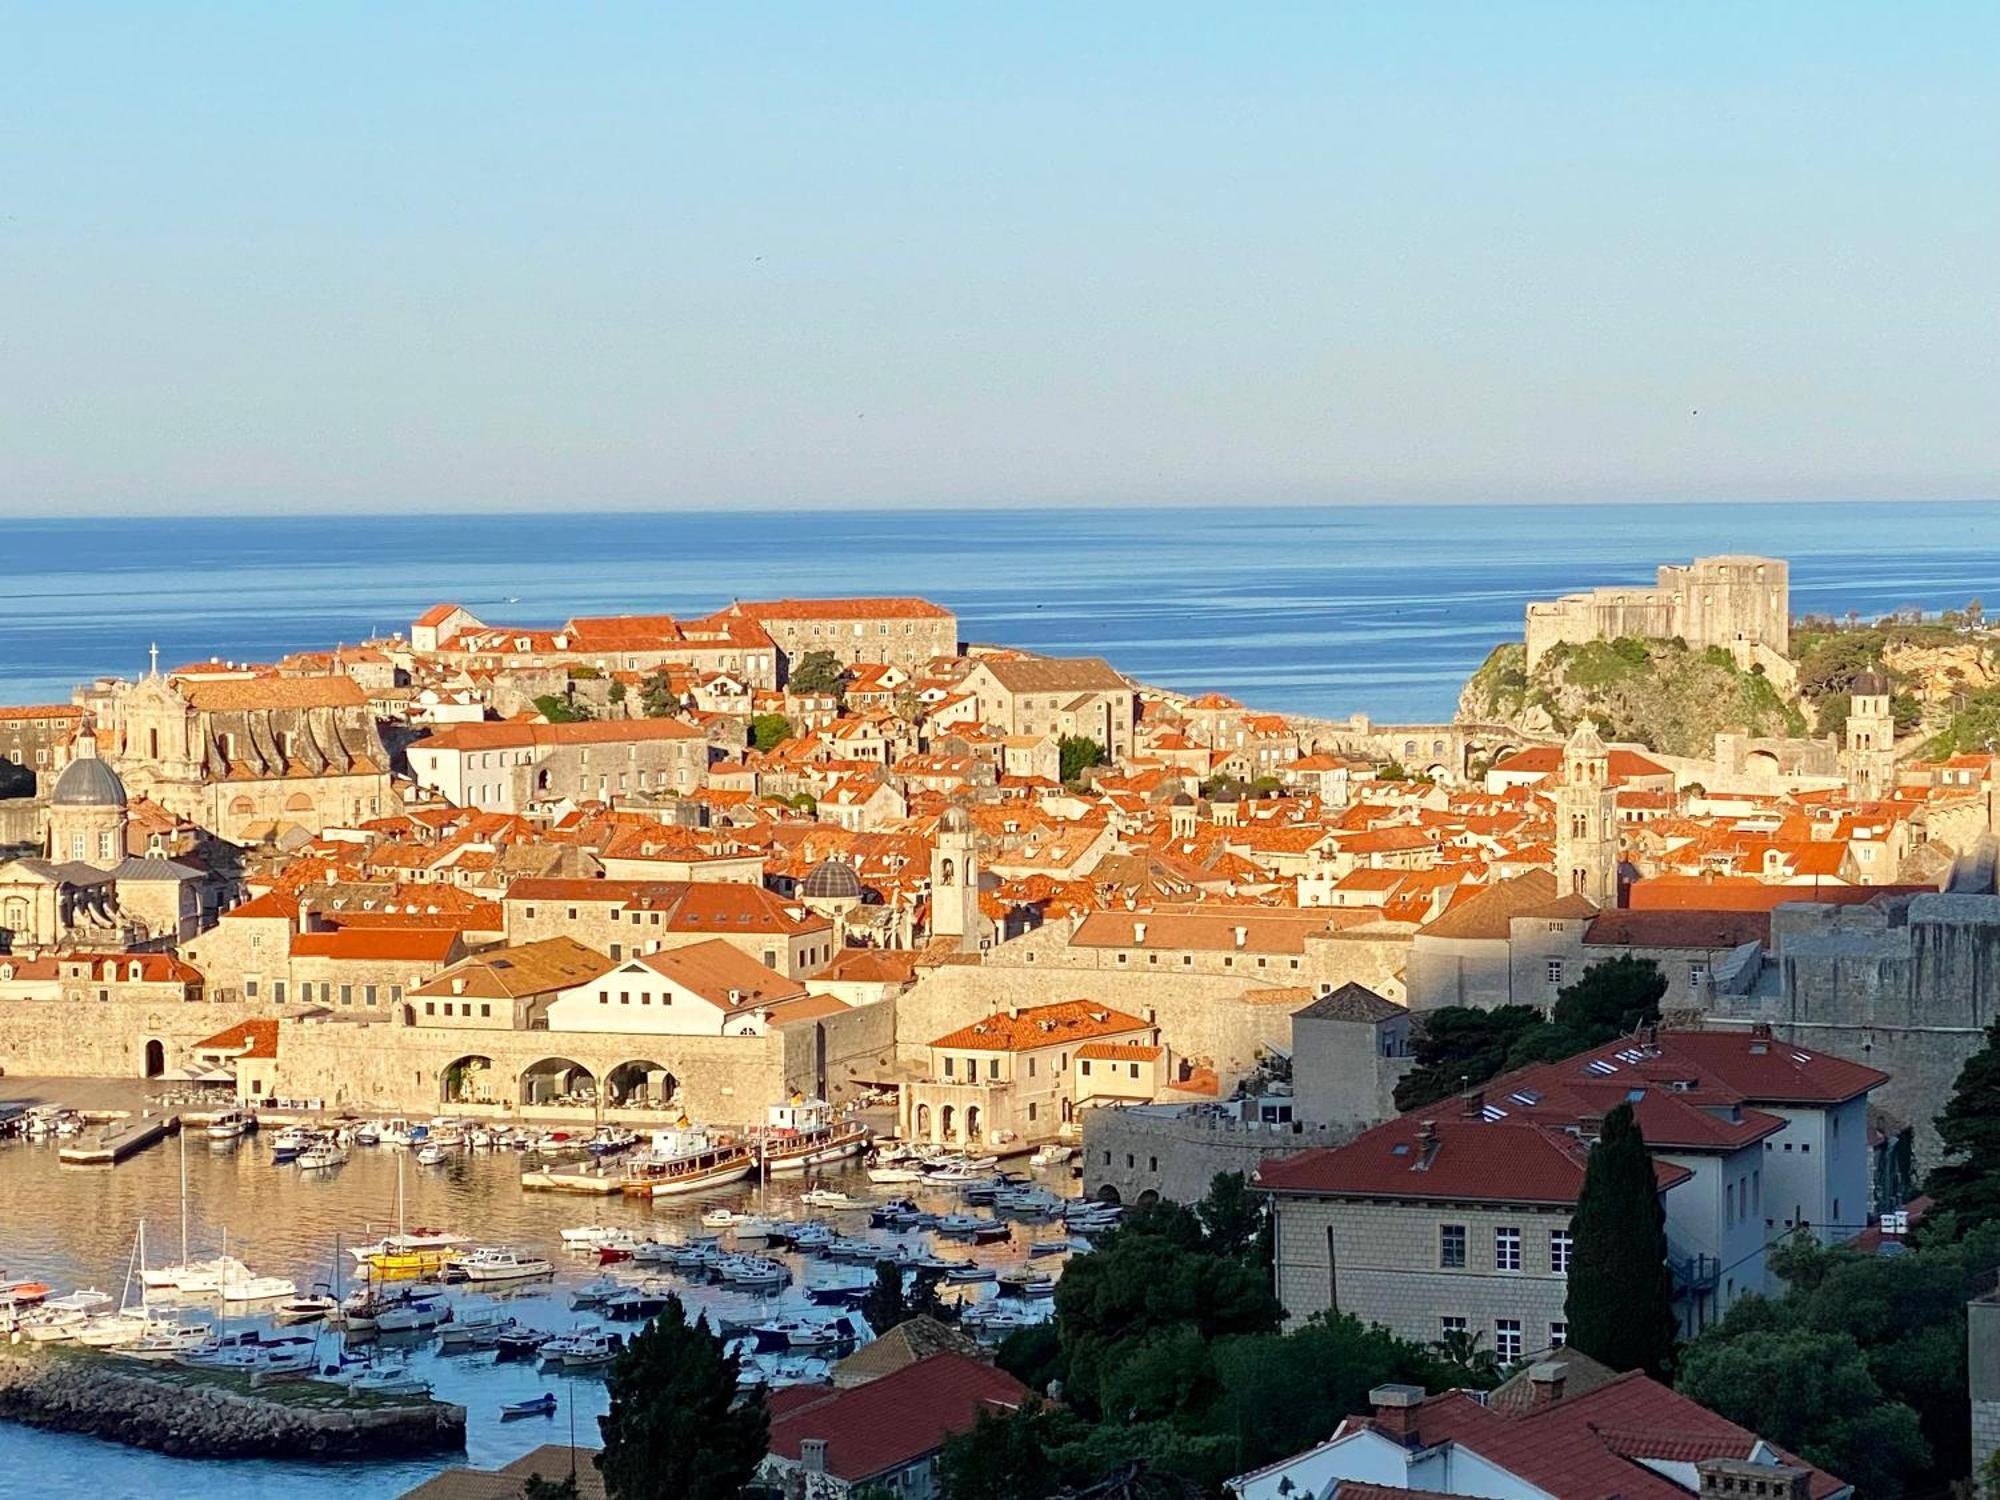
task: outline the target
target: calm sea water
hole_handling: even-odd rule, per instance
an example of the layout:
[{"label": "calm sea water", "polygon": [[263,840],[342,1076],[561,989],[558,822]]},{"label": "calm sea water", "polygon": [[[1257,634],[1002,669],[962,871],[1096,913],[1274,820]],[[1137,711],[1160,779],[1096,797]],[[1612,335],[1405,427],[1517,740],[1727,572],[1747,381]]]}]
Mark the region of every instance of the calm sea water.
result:
[{"label": "calm sea water", "polygon": [[[600,1380],[541,1372],[534,1363],[497,1363],[492,1353],[443,1356],[432,1339],[407,1346],[412,1367],[433,1382],[438,1395],[468,1408],[467,1456],[346,1464],[183,1460],[81,1437],[43,1433],[0,1421],[0,1495],[47,1500],[113,1500],[198,1495],[203,1500],[389,1500],[453,1461],[494,1467],[542,1443],[569,1441],[571,1412],[579,1445],[595,1446],[607,1396]],[[146,1219],[150,1262],[179,1259],[179,1147],[165,1143],[113,1169],[62,1167],[52,1143],[0,1143],[0,1265],[9,1277],[41,1277],[64,1288],[89,1284],[118,1295],[139,1219]],[[271,1164],[269,1149],[253,1140],[224,1144],[195,1139],[188,1151],[193,1255],[215,1254],[222,1244],[261,1273],[292,1277],[302,1288],[329,1279],[336,1234],[352,1245],[394,1226],[395,1152],[362,1148],[331,1178]],[[806,1218],[795,1200],[804,1183],[780,1178],[761,1191],[748,1185],[670,1205],[521,1191],[513,1153],[464,1155],[447,1167],[417,1168],[404,1152],[407,1222],[455,1229],[489,1243],[535,1249],[558,1264],[558,1281],[504,1296],[512,1316],[555,1331],[588,1322],[629,1332],[633,1327],[570,1308],[573,1289],[602,1273],[592,1259],[563,1252],[558,1231],[567,1224],[626,1223],[643,1230],[699,1234],[698,1214],[719,1203]],[[663,1271],[691,1303],[732,1317],[793,1312],[808,1304],[798,1287],[862,1279],[865,1270],[782,1254],[797,1272],[793,1286],[768,1300],[692,1283]],[[865,1214],[824,1214],[840,1232],[923,1244],[945,1257],[1026,1265],[1029,1239],[1059,1235],[1059,1226],[1015,1224],[1012,1241],[974,1251],[962,1242],[868,1230]],[[558,1394],[558,1417],[502,1423],[499,1407],[548,1391]],[[859,1199],[881,1194],[857,1168],[824,1179]],[[321,1332],[323,1363],[337,1356],[339,1335]],[[948,1211],[956,1196],[927,1195],[924,1206]],[[975,1299],[997,1295],[990,1283],[964,1292]]]},{"label": "calm sea water", "polygon": [[65,698],[72,684],[100,673],[143,671],[150,641],[170,664],[213,656],[255,660],[402,627],[430,603],[455,598],[491,620],[554,625],[573,612],[705,612],[736,597],[875,592],[923,593],[955,608],[968,638],[1056,652],[1095,652],[1142,679],[1189,691],[1216,689],[1265,707],[1331,716],[1363,711],[1389,722],[1447,718],[1463,680],[1498,639],[1519,637],[1523,602],[1596,584],[1649,581],[1654,564],[1714,552],[1755,551],[1791,559],[1794,610],[1884,612],[1904,606],[1952,607],[2000,585],[2000,504],[1518,506],[619,514],[0,520],[0,703]]}]

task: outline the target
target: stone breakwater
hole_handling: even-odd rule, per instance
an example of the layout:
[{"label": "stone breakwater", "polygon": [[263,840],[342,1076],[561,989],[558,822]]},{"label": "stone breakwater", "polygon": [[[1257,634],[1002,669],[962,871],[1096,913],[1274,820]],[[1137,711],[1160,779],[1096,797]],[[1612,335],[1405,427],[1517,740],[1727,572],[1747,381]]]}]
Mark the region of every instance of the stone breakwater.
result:
[{"label": "stone breakwater", "polygon": [[30,1426],[80,1434],[188,1458],[370,1459],[463,1450],[466,1416],[464,1407],[427,1400],[358,1397],[330,1385],[292,1380],[254,1389],[242,1378],[174,1368],[150,1372],[84,1353],[0,1350],[0,1417]]}]

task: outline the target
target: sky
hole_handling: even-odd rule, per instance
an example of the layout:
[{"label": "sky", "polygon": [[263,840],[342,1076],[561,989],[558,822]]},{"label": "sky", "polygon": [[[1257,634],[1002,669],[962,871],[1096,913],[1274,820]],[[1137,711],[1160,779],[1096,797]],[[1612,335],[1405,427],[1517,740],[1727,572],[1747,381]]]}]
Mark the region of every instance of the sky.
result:
[{"label": "sky", "polygon": [[206,4],[0,3],[0,515],[483,509],[1963,498],[2000,496],[2000,10],[1982,3],[1333,3],[1288,5]]}]

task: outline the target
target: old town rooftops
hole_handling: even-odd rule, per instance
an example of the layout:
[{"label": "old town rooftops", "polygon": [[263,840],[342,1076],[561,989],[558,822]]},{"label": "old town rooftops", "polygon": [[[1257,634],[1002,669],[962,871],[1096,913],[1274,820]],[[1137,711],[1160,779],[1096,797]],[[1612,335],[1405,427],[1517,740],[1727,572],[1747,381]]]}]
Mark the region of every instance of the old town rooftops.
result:
[{"label": "old town rooftops", "polygon": [[[1427,1111],[1406,1115],[1368,1131],[1341,1147],[1310,1150],[1263,1163],[1253,1176],[1254,1185],[1274,1192],[1343,1197],[1447,1200],[1573,1208],[1581,1189],[1589,1147],[1575,1132],[1533,1122],[1507,1123],[1459,1115],[1460,1100],[1449,1098]],[[1655,1177],[1662,1192],[1692,1178],[1692,1171],[1654,1159]]]},{"label": "old town rooftops", "polygon": [[290,941],[290,955],[295,958],[321,958],[354,962],[394,962],[443,963],[449,960],[459,943],[458,929],[450,927],[405,928],[365,926],[295,934]]},{"label": "old town rooftops", "polygon": [[457,962],[409,994],[420,997],[468,995],[477,998],[514,1000],[544,994],[578,985],[601,975],[611,966],[610,958],[566,936],[553,938],[491,950]]},{"label": "old town rooftops", "polygon": [[770,1398],[769,1452],[782,1459],[801,1460],[805,1442],[824,1443],[821,1459],[825,1472],[851,1487],[902,1468],[942,1447],[948,1437],[971,1429],[982,1412],[1011,1410],[1028,1396],[1027,1389],[1011,1375],[981,1361],[950,1350],[935,1353],[884,1376],[844,1389],[822,1386],[796,1386],[774,1392]]},{"label": "old town rooftops", "polygon": [[807,995],[804,984],[788,979],[718,938],[681,947],[652,952],[615,966],[606,961],[592,979],[601,982],[636,962],[726,1011],[756,1009]]},{"label": "old town rooftops", "polygon": [[523,721],[456,725],[439,731],[412,744],[412,750],[478,751],[482,750],[608,744],[630,744],[664,740],[703,739],[704,735],[698,727],[673,719],[634,719],[628,720],[590,721],[557,724]]},{"label": "old town rooftops", "polygon": [[1070,946],[1086,948],[1262,952],[1267,954],[1302,955],[1307,938],[1329,934],[1340,926],[1360,924],[1372,916],[1366,909],[1317,908],[1308,910],[1232,907],[1197,909],[1092,912],[1083,919],[1070,939]]},{"label": "old town rooftops", "polygon": [[184,682],[180,687],[181,694],[196,710],[208,713],[255,710],[365,707],[367,699],[363,688],[352,678],[343,674],[326,676],[274,677]]},{"label": "old town rooftops", "polygon": [[976,664],[986,669],[1003,688],[1015,693],[1092,692],[1130,690],[1130,683],[1103,658],[985,657]]},{"label": "old town rooftops", "polygon": [[1002,1052],[1018,1052],[1058,1045],[1079,1043],[1153,1030],[1150,1022],[1085,998],[1039,1006],[1018,1007],[992,1015],[939,1037],[930,1044],[933,1048]]},{"label": "old town rooftops", "polygon": [[552,905],[601,903],[629,911],[662,912],[662,926],[671,931],[758,934],[774,932],[792,934],[827,928],[831,922],[758,886],[734,882],[699,882],[613,879],[523,877],[509,884],[504,899],[510,907],[546,904]]},{"label": "old town rooftops", "polygon": [[1512,920],[1555,901],[1558,889],[1554,875],[1548,870],[1537,869],[1475,889],[1454,901],[1445,913],[1420,930],[1419,936],[1451,939],[1504,940],[1510,937]]},{"label": "old town rooftops", "polygon": [[190,1050],[197,1054],[223,1054],[246,1060],[269,1060],[278,1057],[279,1021],[273,1018],[247,1020],[194,1044]]},{"label": "old town rooftops", "polygon": [[737,602],[726,610],[759,619],[787,621],[793,620],[918,619],[952,619],[952,611],[919,597],[863,597],[857,598],[797,599],[789,598],[772,601]]}]

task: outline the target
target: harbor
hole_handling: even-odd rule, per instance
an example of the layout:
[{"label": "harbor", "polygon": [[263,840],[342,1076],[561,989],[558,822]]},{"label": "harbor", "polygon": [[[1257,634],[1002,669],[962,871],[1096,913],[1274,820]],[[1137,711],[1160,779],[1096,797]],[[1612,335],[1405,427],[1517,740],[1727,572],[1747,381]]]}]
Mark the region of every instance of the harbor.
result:
[{"label": "harbor", "polygon": [[[616,1350],[671,1293],[721,1327],[744,1360],[746,1385],[816,1381],[871,1336],[856,1305],[884,1259],[934,1281],[940,1298],[965,1312],[964,1332],[987,1343],[1049,1314],[1063,1262],[1089,1245],[1082,1228],[1102,1211],[1075,1202],[1066,1165],[867,1159],[856,1155],[667,1196],[528,1190],[522,1179],[548,1160],[644,1179],[651,1142],[592,1158],[584,1129],[564,1156],[472,1145],[472,1132],[424,1165],[406,1130],[401,1144],[352,1144],[337,1169],[307,1170],[279,1144],[288,1128],[268,1120],[260,1132],[216,1138],[205,1125],[126,1159],[116,1172],[69,1169],[59,1161],[60,1145],[88,1134],[0,1143],[0,1218],[8,1224],[0,1280],[97,1290],[112,1307],[139,1257],[153,1277],[223,1265],[213,1292],[152,1287],[144,1303],[163,1347],[175,1322],[206,1330],[210,1358],[259,1363],[295,1358],[302,1368],[258,1376],[264,1393],[323,1386],[335,1401],[397,1394],[459,1411],[467,1462],[501,1464],[571,1428],[588,1444],[608,1401],[602,1376]],[[208,1500],[290,1493],[387,1500],[436,1467],[407,1449],[335,1468],[310,1445],[258,1449],[172,1437]],[[0,1463],[57,1468],[48,1500],[144,1493],[141,1442],[160,1452],[168,1439],[89,1418],[58,1431],[5,1403]],[[64,1344],[33,1348],[25,1337],[6,1357],[66,1370],[79,1362],[155,1383],[170,1369]],[[231,1300],[220,1284],[232,1276],[239,1294],[286,1284],[286,1296]],[[319,1298],[321,1316],[290,1322],[280,1309]],[[184,1159],[189,1225],[180,1229]],[[134,1256],[142,1218],[149,1247]]]}]

